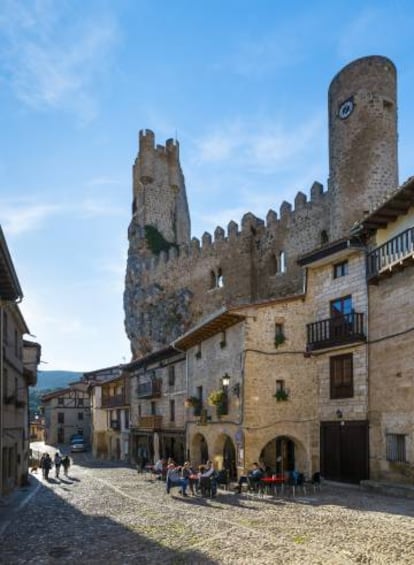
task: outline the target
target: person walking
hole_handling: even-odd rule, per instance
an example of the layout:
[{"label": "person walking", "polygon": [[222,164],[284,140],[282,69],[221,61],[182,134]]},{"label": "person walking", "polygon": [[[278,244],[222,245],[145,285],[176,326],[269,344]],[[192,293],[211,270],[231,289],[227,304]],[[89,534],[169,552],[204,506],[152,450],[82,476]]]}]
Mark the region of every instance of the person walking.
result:
[{"label": "person walking", "polygon": [[41,468],[42,474],[42,476],[45,480],[45,467],[46,453],[43,453],[40,459],[39,466]]},{"label": "person walking", "polygon": [[47,481],[49,478],[49,473],[52,466],[52,461],[50,456],[47,452],[44,457],[43,466],[44,473],[44,477]]},{"label": "person walking", "polygon": [[68,455],[66,455],[66,456],[62,458],[62,463],[64,474],[67,478],[68,476],[68,471],[71,463]]},{"label": "person walking", "polygon": [[54,457],[55,473],[56,478],[59,478],[60,468],[60,467],[62,463],[62,459],[58,451],[55,455]]}]

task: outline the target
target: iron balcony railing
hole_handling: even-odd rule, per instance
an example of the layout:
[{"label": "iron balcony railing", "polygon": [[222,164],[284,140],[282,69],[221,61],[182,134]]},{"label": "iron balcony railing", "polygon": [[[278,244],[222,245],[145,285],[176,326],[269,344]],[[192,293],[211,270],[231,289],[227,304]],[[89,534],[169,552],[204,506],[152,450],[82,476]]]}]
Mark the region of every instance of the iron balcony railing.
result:
[{"label": "iron balcony railing", "polygon": [[137,389],[137,394],[138,398],[146,398],[161,397],[161,387],[162,381],[159,379],[155,379],[150,381],[139,383]]},{"label": "iron balcony railing", "polygon": [[413,255],[414,251],[414,227],[406,230],[375,249],[367,255],[367,281],[378,278],[383,271],[391,271],[396,264],[400,264]]},{"label": "iron balcony railing", "polygon": [[364,327],[364,317],[363,313],[352,312],[352,313],[339,316],[307,324],[307,350],[309,351],[344,344],[351,343],[356,341],[365,340]]}]

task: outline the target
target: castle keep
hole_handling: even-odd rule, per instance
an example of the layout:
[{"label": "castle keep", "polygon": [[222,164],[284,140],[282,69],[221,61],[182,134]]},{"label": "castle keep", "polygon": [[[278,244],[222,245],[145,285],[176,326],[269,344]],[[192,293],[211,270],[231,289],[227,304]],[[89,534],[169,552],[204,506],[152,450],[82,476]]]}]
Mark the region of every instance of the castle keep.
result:
[{"label": "castle keep", "polygon": [[392,62],[385,57],[373,56],[357,60],[346,66],[333,80],[329,89],[328,107],[329,117],[329,176],[327,190],[317,181],[310,188],[310,199],[302,191],[296,195],[293,205],[283,201],[278,213],[270,209],[264,221],[247,211],[239,225],[232,221],[225,228],[218,226],[212,235],[204,232],[200,240],[190,235],[190,218],[183,175],[179,159],[179,143],[168,139],[165,146],[155,145],[154,132],[142,129],[139,136],[139,151],[133,170],[133,194],[132,217],[128,232],[129,248],[124,297],[125,325],[134,359],[164,347],[219,308],[299,295],[304,291],[305,271],[297,262],[298,257],[347,236],[354,223],[377,207],[398,185],[397,145],[396,70]]}]

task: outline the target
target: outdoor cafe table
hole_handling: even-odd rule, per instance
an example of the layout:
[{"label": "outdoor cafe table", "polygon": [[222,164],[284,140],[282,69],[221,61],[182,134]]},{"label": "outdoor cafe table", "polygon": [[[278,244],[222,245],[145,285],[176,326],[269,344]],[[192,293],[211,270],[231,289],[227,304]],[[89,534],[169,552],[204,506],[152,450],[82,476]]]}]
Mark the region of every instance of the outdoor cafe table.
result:
[{"label": "outdoor cafe table", "polygon": [[286,479],[285,475],[278,474],[280,475],[274,475],[271,477],[265,477],[261,479],[261,483],[264,488],[270,494],[277,494],[277,487],[280,486],[282,494],[283,492]]}]

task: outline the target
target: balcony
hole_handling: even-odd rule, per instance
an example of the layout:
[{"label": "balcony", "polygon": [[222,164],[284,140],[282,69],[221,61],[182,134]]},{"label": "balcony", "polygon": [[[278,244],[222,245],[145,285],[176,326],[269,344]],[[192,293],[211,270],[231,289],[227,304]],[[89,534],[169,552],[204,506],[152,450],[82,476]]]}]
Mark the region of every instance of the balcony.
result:
[{"label": "balcony", "polygon": [[409,261],[412,265],[412,260],[414,256],[414,226],[399,234],[374,250],[367,255],[367,280],[369,284],[377,284],[380,279],[387,276],[391,276],[392,272],[405,268]]},{"label": "balcony", "polygon": [[120,395],[108,396],[103,396],[102,399],[102,408],[110,408],[123,406],[127,404],[126,399],[124,394],[118,394]]},{"label": "balcony", "polygon": [[155,379],[150,381],[139,383],[137,389],[137,397],[142,399],[143,398],[155,398],[161,396],[161,387],[162,381],[159,379]]},{"label": "balcony", "polygon": [[162,416],[160,415],[151,415],[149,416],[142,416],[138,418],[138,427],[143,429],[154,430],[158,430],[161,428],[162,424]]},{"label": "balcony", "polygon": [[352,313],[323,320],[309,324],[307,324],[307,351],[311,351],[319,349],[348,344],[360,341],[365,341],[364,326],[364,313]]}]

